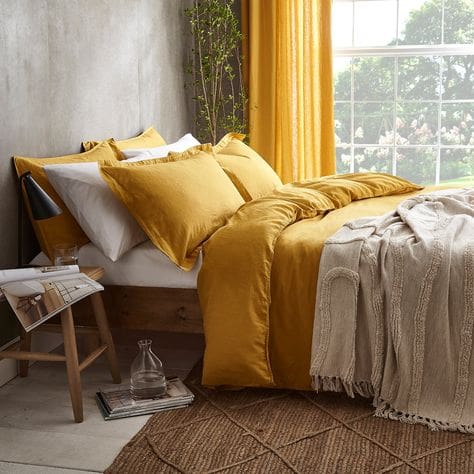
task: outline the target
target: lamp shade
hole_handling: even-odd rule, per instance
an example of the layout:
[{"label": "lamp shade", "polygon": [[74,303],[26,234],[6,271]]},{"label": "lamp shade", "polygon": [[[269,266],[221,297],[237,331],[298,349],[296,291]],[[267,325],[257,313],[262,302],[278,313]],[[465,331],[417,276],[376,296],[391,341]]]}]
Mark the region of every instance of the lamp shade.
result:
[{"label": "lamp shade", "polygon": [[32,215],[35,220],[42,220],[57,216],[62,213],[61,209],[43,189],[39,185],[32,176],[30,172],[23,174],[20,178],[24,185]]}]

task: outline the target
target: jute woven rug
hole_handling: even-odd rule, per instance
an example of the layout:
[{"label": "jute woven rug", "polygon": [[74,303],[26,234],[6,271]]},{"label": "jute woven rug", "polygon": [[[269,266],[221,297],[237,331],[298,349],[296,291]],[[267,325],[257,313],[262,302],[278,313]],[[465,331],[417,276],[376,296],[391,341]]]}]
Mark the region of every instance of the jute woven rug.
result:
[{"label": "jute woven rug", "polygon": [[363,473],[388,472],[400,474],[413,473],[474,473],[474,436],[450,432],[433,432],[422,426],[405,424],[375,417],[369,401],[359,398],[354,400],[340,394],[257,389],[247,389],[239,391],[212,391],[200,386],[200,371],[195,369],[186,382],[197,397],[190,407],[155,414],[142,429],[123,449],[106,473],[288,473]]}]

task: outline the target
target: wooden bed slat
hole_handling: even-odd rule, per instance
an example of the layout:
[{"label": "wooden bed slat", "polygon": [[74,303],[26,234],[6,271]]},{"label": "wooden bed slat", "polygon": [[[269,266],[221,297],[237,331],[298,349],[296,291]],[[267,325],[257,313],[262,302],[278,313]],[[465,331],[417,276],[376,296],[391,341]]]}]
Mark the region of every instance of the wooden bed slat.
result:
[{"label": "wooden bed slat", "polygon": [[[114,328],[178,332],[203,333],[202,319],[198,299],[197,290],[191,289],[163,288],[122,286],[107,286],[103,294],[103,299],[109,321],[110,327]],[[74,304],[74,318],[78,325],[93,325],[94,321],[88,299]]]}]

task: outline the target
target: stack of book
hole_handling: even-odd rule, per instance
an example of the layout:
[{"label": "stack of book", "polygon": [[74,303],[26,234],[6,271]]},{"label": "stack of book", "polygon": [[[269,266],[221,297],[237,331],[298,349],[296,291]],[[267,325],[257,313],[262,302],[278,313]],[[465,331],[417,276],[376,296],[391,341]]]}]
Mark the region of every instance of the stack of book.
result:
[{"label": "stack of book", "polygon": [[178,377],[167,379],[167,390],[165,394],[153,399],[148,399],[134,400],[131,395],[129,386],[121,386],[117,388],[105,390],[101,390],[96,393],[96,400],[99,407],[105,420],[109,420],[134,416],[150,414],[160,411],[180,408],[188,406],[195,399],[193,394]]}]

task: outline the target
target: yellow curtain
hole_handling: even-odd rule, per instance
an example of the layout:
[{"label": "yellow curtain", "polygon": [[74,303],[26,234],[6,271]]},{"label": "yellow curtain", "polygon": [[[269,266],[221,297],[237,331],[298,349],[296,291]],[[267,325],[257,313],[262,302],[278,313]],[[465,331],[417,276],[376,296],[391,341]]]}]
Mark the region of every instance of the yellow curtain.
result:
[{"label": "yellow curtain", "polygon": [[331,31],[331,0],[242,0],[242,25],[244,36],[243,50],[244,58],[244,74],[249,94],[248,115],[251,146],[267,160],[286,183],[335,173]]}]

